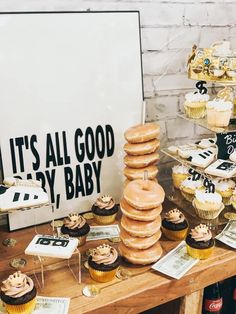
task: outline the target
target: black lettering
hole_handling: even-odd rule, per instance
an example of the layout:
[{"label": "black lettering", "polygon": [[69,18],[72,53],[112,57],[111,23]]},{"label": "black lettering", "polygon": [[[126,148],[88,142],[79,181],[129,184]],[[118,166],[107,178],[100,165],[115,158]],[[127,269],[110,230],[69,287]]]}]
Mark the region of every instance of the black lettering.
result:
[{"label": "black lettering", "polygon": [[85,196],[85,192],[83,182],[80,166],[81,165],[77,165],[76,168],[76,179],[75,184],[76,188],[75,197],[78,198],[79,196],[80,191],[81,193],[82,194],[80,195]]},{"label": "black lettering", "polygon": [[19,155],[20,169],[21,172],[24,172],[24,167],[23,152],[22,145],[23,147],[24,143],[23,137],[20,137],[15,139],[15,143],[18,148]]},{"label": "black lettering", "polygon": [[98,162],[96,167],[96,162],[94,162],[92,163],[94,172],[96,177],[96,183],[97,189],[97,193],[100,193],[100,182],[101,166],[101,162],[102,164],[101,160],[99,161]]},{"label": "black lettering", "polygon": [[60,144],[58,131],[57,133],[56,131],[55,136],[56,147],[57,157],[57,164],[58,166],[63,165],[63,159],[61,155],[60,148]]},{"label": "black lettering", "polygon": [[30,141],[30,147],[33,154],[35,158],[35,162],[32,163],[33,167],[33,170],[36,171],[39,169],[40,163],[40,157],[38,152],[36,148],[35,147],[35,143],[37,143],[37,137],[36,135],[32,135]]},{"label": "black lettering", "polygon": [[104,156],[105,152],[105,138],[103,129],[100,124],[96,129],[96,135],[95,139],[96,143],[97,153],[98,156],[101,160]]},{"label": "black lettering", "polygon": [[55,201],[54,191],[55,177],[56,170],[54,169],[52,169],[51,171],[51,175],[50,173],[47,169],[45,172],[46,176],[50,191],[51,198],[51,202],[54,203]]},{"label": "black lettering", "polygon": [[84,176],[85,184],[86,196],[89,195],[91,195],[93,192],[94,186],[92,178],[93,171],[92,170],[92,166],[90,164],[86,163],[84,165]]},{"label": "black lettering", "polygon": [[11,137],[10,142],[10,149],[11,153],[12,167],[13,173],[17,173],[16,161],[15,154],[14,145],[14,141]]},{"label": "black lettering", "polygon": [[107,157],[109,157],[113,155],[115,147],[114,134],[112,127],[110,125],[106,125],[105,127],[106,133],[107,149]]},{"label": "black lettering", "polygon": [[51,137],[52,136],[48,133],[46,137],[46,168],[50,167],[50,163],[52,163],[53,167],[54,166],[58,165],[56,163],[56,158],[54,150],[52,141]]},{"label": "black lettering", "polygon": [[76,157],[78,161],[79,162],[83,162],[85,156],[85,152],[84,143],[82,143],[78,145],[78,137],[82,138],[83,134],[82,130],[78,128],[75,133],[74,143],[75,147],[75,151]]},{"label": "black lettering", "polygon": [[86,130],[85,137],[85,144],[87,155],[87,156],[90,161],[94,159],[95,149],[95,142],[92,128],[90,127],[89,126]]},{"label": "black lettering", "polygon": [[[46,183],[46,181],[44,173],[40,172],[36,172],[35,177],[36,175],[36,180],[39,180],[41,183],[42,188],[45,189]],[[28,175],[27,178],[28,180]]]},{"label": "black lettering", "polygon": [[66,164],[70,164],[71,160],[69,155],[68,154],[67,147],[67,143],[66,138],[67,140],[66,133],[64,130],[62,133],[63,142],[64,158],[64,163]]},{"label": "black lettering", "polygon": [[71,168],[69,167],[65,167],[64,170],[65,183],[66,195],[66,199],[68,200],[73,198],[74,196],[74,192],[75,188],[74,190],[73,179],[73,173]]}]

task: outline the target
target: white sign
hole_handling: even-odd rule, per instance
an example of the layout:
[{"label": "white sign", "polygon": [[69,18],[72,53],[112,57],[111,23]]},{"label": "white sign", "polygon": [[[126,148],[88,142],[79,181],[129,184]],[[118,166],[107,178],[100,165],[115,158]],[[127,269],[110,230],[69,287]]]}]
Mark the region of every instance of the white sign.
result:
[{"label": "white sign", "polygon": [[[0,94],[1,112],[0,137],[3,171],[5,177],[18,176],[24,179],[31,178],[40,180],[45,187],[55,208],[54,219],[65,216],[63,210],[84,212],[90,209],[98,194],[111,194],[118,203],[123,187],[123,148],[124,142],[123,133],[127,128],[140,122],[143,97],[140,43],[139,16],[138,12],[78,12],[76,13],[38,13],[0,14],[0,40],[1,44],[0,59]],[[10,220],[14,219],[10,229],[25,227],[24,216],[30,215],[30,211],[8,215]],[[44,218],[37,217],[37,224],[52,219],[51,210],[44,208]]]}]

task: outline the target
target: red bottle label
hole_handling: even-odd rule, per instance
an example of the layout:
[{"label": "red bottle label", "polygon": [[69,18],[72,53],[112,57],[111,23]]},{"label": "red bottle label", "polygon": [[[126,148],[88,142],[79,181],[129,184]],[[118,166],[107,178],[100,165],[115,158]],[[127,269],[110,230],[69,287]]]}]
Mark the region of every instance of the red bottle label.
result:
[{"label": "red bottle label", "polygon": [[209,300],[205,299],[204,304],[204,310],[210,312],[217,312],[221,310],[223,303],[222,298],[221,298],[217,300]]},{"label": "red bottle label", "polygon": [[233,299],[236,300],[236,288],[234,288],[233,295]]}]

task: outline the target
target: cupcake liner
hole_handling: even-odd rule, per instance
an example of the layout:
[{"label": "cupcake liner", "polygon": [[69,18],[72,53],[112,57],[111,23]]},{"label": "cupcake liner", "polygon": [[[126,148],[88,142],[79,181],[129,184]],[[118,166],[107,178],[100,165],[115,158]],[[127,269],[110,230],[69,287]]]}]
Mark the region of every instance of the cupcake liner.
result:
[{"label": "cupcake liner", "polygon": [[187,244],[186,245],[187,249],[187,253],[192,257],[198,259],[205,259],[209,258],[212,255],[214,246],[210,247],[211,248],[201,249],[197,249],[192,247]]},{"label": "cupcake liner", "polygon": [[178,189],[180,189],[180,186],[183,181],[190,175],[188,174],[172,173],[172,178],[174,187]]},{"label": "cupcake liner", "polygon": [[101,216],[94,214],[93,214],[94,216],[95,222],[99,224],[105,225],[113,223],[115,220],[117,213],[115,213],[115,214],[107,216]]},{"label": "cupcake liner", "polygon": [[187,201],[192,202],[194,198],[195,195],[193,194],[188,193],[182,190],[180,190],[182,195],[183,195],[183,196]]},{"label": "cupcake liner", "polygon": [[198,119],[203,118],[205,115],[205,103],[200,102],[198,107],[190,107],[187,105],[184,106],[186,114],[189,118]]},{"label": "cupcake liner", "polygon": [[6,309],[9,314],[28,314],[32,313],[36,305],[36,297],[30,301],[24,304],[18,305],[14,305],[8,304],[4,302],[3,302]]},{"label": "cupcake liner", "polygon": [[227,206],[231,204],[231,197],[223,197],[222,195],[222,202],[225,203],[223,204]]},{"label": "cupcake liner", "polygon": [[213,109],[207,109],[207,124],[214,127],[225,127],[229,125],[230,118],[231,116],[231,112],[230,110],[226,111],[217,111]]},{"label": "cupcake liner", "polygon": [[86,243],[87,235],[87,234],[83,236],[81,236],[77,238],[79,242],[78,243],[78,247],[79,247],[85,244]]},{"label": "cupcake liner", "polygon": [[116,274],[118,267],[113,270],[107,271],[103,271],[97,270],[89,266],[89,272],[92,279],[98,282],[107,282],[113,280]]},{"label": "cupcake liner", "polygon": [[236,202],[231,199],[231,203],[232,207],[236,210]]},{"label": "cupcake liner", "polygon": [[185,239],[185,238],[187,235],[188,231],[188,227],[184,228],[186,229],[178,230],[171,230],[167,229],[164,227],[162,227],[162,231],[163,233],[166,237],[167,238],[174,241],[179,241]]},{"label": "cupcake liner", "polygon": [[201,218],[204,219],[214,219],[218,217],[221,212],[224,208],[224,204],[222,202],[220,209],[216,209],[212,208],[211,210],[206,210],[197,208],[196,203],[195,205],[195,200],[193,200],[192,203],[193,206],[197,215]]}]

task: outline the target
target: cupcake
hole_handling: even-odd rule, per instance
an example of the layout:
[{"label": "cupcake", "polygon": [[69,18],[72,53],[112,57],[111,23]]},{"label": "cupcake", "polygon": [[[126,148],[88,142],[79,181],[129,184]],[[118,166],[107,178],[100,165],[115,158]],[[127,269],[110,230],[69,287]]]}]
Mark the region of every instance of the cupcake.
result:
[{"label": "cupcake", "polygon": [[189,172],[189,168],[183,165],[177,165],[172,168],[172,176],[173,184],[175,188],[179,189],[181,184],[184,180],[190,176]]},{"label": "cupcake", "polygon": [[90,275],[95,281],[102,282],[106,282],[110,281],[115,277],[116,273],[117,270],[120,264],[120,257],[116,249],[106,244],[103,244],[92,250],[92,252],[88,259],[89,271]]},{"label": "cupcake", "polygon": [[92,207],[92,211],[96,222],[99,224],[110,224],[114,222],[115,220],[116,215],[118,211],[118,205],[116,205],[112,197],[108,195],[105,195],[98,198]]},{"label": "cupcake", "polygon": [[203,183],[201,179],[195,180],[194,181],[192,177],[190,177],[186,179],[181,183],[180,188],[181,193],[184,197],[187,200],[191,202],[193,201],[195,193],[196,190],[204,188],[203,187]]},{"label": "cupcake", "polygon": [[218,193],[216,192],[210,193],[206,191],[202,190],[197,190],[195,194],[195,197],[193,201],[193,205],[198,216],[203,219],[214,219],[218,217],[220,213],[224,208],[224,205],[222,201],[222,196]]},{"label": "cupcake", "polygon": [[225,127],[229,125],[229,123],[232,112],[233,105],[231,101],[226,101],[222,99],[216,99],[208,102],[206,106],[207,112],[207,122],[209,126],[218,127]]},{"label": "cupcake", "polygon": [[162,231],[163,233],[168,239],[177,241],[182,240],[186,237],[188,229],[188,224],[186,219],[182,212],[175,208],[166,213],[164,218],[162,221]]},{"label": "cupcake", "polygon": [[0,296],[6,309],[9,314],[30,314],[34,310],[36,303],[36,289],[32,279],[19,271],[11,275],[4,281],[2,283]]},{"label": "cupcake", "polygon": [[185,96],[185,101],[184,106],[187,117],[196,119],[203,118],[205,115],[205,110],[207,102],[209,99],[209,95],[207,94],[202,94],[198,92],[190,92],[192,93],[187,93]]},{"label": "cupcake", "polygon": [[233,208],[236,210],[236,189],[234,189],[233,194],[232,194],[230,202]]},{"label": "cupcake", "polygon": [[203,224],[201,224],[192,229],[188,235],[185,240],[186,241],[187,251],[190,256],[197,259],[205,259],[209,257],[212,254],[214,246],[214,239],[212,238],[212,234],[208,227]]},{"label": "cupcake", "polygon": [[70,237],[74,237],[78,238],[79,242],[78,241],[78,246],[82,246],[86,242],[87,234],[89,233],[90,229],[90,227],[86,221],[86,219],[80,215],[76,213],[70,213],[68,217],[64,219],[64,223],[61,228],[61,233],[69,235]]},{"label": "cupcake", "polygon": [[230,205],[231,203],[231,197],[233,194],[234,189],[235,187],[235,183],[233,180],[229,179],[224,179],[218,178],[213,180],[212,181],[212,182],[215,186],[216,192],[220,194],[222,196],[222,200],[225,205]]}]

